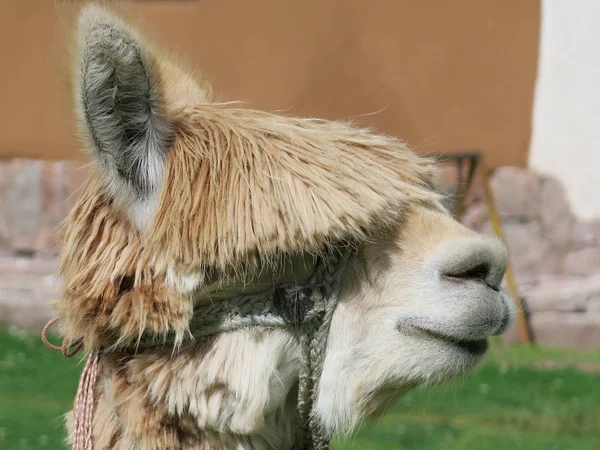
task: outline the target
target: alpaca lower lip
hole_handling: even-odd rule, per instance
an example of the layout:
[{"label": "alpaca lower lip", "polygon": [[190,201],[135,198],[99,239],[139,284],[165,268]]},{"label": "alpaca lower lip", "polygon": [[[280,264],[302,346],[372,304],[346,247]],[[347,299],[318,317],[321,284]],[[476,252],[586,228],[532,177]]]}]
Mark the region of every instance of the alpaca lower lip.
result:
[{"label": "alpaca lower lip", "polygon": [[447,343],[461,350],[469,353],[475,356],[481,355],[487,351],[488,347],[488,343],[487,339],[475,339],[471,340],[461,339],[446,335],[435,331],[418,327],[414,327],[416,331],[430,338]]},{"label": "alpaca lower lip", "polygon": [[487,339],[479,339],[469,340],[459,339],[444,335],[434,332],[426,330],[422,330],[427,334],[432,337],[438,340],[443,341],[471,354],[476,355],[480,355],[484,353],[488,348],[488,343]]}]

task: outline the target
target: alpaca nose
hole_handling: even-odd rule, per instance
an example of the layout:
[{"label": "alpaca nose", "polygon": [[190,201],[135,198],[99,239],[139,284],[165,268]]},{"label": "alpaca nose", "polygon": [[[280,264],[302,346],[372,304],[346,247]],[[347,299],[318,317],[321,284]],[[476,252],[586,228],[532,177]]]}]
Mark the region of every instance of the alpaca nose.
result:
[{"label": "alpaca nose", "polygon": [[495,290],[499,288],[508,265],[508,254],[503,244],[497,239],[479,236],[471,236],[452,239],[445,243],[435,256],[437,268],[442,276],[462,281],[482,281]]}]

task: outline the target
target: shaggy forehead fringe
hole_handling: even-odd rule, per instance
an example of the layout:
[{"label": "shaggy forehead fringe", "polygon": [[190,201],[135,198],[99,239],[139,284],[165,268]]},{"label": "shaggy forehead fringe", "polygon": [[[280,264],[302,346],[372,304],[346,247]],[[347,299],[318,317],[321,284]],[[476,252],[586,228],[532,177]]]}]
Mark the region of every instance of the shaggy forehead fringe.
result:
[{"label": "shaggy forehead fringe", "polygon": [[271,255],[305,252],[316,253],[328,242],[363,239],[372,231],[397,222],[406,204],[416,202],[440,207],[441,196],[435,189],[436,170],[432,160],[417,156],[401,141],[340,122],[289,117],[253,110],[213,104],[185,110],[178,118],[179,131],[171,150],[165,182],[157,213],[148,233],[149,244],[164,261],[175,261],[189,267],[209,266],[221,270],[254,260],[268,260]]},{"label": "shaggy forehead fringe", "polygon": [[436,168],[432,160],[414,155],[403,142],[340,122],[296,118],[216,104],[189,109],[177,116],[179,131],[170,152],[164,187],[154,221],[144,233],[136,229],[110,198],[99,174],[93,173],[65,224],[61,273],[74,269],[69,277],[72,282],[101,289],[105,283],[125,274],[135,274],[136,284],[153,276],[148,270],[151,266],[155,275],[175,267],[184,272],[208,267],[224,273],[261,263],[275,266],[287,255],[306,253],[318,254],[328,243],[344,241],[360,242],[376,230],[393,225],[399,221],[406,205],[414,202],[440,207],[441,194],[435,189]]}]

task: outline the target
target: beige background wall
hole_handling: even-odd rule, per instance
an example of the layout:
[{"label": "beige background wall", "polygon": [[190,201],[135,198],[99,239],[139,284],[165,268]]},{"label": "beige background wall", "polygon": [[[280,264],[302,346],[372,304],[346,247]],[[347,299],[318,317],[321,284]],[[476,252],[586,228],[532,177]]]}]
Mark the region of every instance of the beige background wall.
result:
[{"label": "beige background wall", "polygon": [[[537,62],[540,6],[538,0],[483,1],[479,0],[389,0],[376,2],[319,0],[275,1],[210,0],[177,2],[155,1],[126,2],[127,9],[145,22],[158,44],[181,55],[210,78],[225,100],[247,100],[252,107],[285,110],[292,114],[354,119],[364,125],[374,125],[381,131],[401,137],[423,152],[469,148],[483,148],[492,165],[526,165],[531,127],[531,110]],[[32,0],[20,2],[3,2],[0,11],[0,52],[3,62],[0,74],[0,157],[81,158],[71,118],[66,44],[76,2]]]}]

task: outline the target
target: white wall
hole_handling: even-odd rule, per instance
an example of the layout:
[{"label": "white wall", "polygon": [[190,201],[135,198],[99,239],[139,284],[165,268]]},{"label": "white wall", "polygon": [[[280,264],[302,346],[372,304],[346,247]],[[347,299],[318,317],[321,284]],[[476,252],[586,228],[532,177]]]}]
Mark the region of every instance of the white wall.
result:
[{"label": "white wall", "polygon": [[531,168],[556,176],[566,186],[568,196],[575,213],[582,219],[600,218],[600,0],[542,0],[542,15],[539,69],[533,111],[533,129],[529,161]]}]

